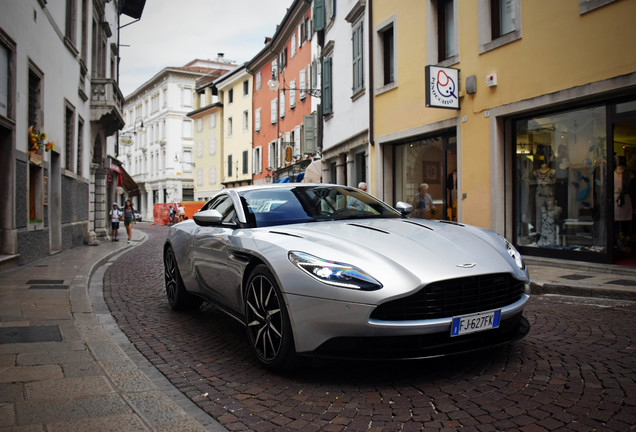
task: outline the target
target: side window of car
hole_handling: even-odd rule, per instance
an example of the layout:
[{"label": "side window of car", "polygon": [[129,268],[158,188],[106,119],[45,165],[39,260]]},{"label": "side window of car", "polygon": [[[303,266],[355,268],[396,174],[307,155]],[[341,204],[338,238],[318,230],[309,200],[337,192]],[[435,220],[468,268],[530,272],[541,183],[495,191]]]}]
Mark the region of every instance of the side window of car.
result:
[{"label": "side window of car", "polygon": [[217,210],[223,217],[222,222],[227,223],[232,222],[236,213],[231,198],[226,195],[218,198],[220,199],[214,202],[210,208]]}]

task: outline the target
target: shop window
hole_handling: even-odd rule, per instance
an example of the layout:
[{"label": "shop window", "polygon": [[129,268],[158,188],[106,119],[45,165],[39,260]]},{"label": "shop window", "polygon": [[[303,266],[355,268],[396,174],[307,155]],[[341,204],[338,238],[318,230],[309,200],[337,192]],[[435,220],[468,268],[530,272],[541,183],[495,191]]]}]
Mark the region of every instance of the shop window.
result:
[{"label": "shop window", "polygon": [[611,209],[607,208],[606,189],[608,165],[606,159],[606,111],[604,107],[594,107],[538,117],[520,119],[514,123],[515,144],[515,184],[514,188],[516,241],[519,246],[580,252],[604,253],[608,252],[607,229]]},{"label": "shop window", "polygon": [[44,182],[43,175],[43,171],[42,167],[30,162],[29,167],[29,222],[39,225],[43,223],[43,216],[44,212],[43,205],[43,186]]},{"label": "shop window", "polygon": [[444,134],[415,140],[396,147],[395,166],[394,173],[402,173],[395,178],[395,201],[404,201],[413,205],[413,212],[411,216],[416,218],[457,220],[457,192],[456,185],[453,190],[453,174],[457,168],[456,138],[454,134]]},{"label": "shop window", "polygon": [[78,116],[77,144],[77,162],[76,173],[81,176],[83,175],[84,140],[83,141],[84,127],[84,122],[82,118]]}]

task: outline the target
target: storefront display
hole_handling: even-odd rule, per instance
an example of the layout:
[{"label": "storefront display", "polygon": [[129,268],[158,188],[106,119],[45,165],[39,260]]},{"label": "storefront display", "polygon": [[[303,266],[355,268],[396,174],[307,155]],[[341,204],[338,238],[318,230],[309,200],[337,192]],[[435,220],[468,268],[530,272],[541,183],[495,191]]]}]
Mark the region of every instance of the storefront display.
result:
[{"label": "storefront display", "polygon": [[539,117],[522,119],[515,122],[515,219],[516,243],[521,247],[546,248],[602,254],[608,252],[606,195],[608,176],[608,164],[606,158],[607,135],[605,105]]}]

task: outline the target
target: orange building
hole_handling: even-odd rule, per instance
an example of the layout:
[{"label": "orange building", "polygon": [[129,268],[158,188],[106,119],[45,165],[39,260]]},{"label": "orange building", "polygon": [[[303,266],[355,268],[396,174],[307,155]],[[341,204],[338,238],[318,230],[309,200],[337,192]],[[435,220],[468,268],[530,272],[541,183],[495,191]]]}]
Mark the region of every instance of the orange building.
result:
[{"label": "orange building", "polygon": [[297,176],[310,161],[305,160],[303,148],[303,124],[305,117],[311,114],[311,95],[305,91],[309,86],[312,71],[311,62],[311,45],[308,37],[309,23],[311,16],[310,4],[302,0],[295,0],[287,12],[273,37],[267,40],[264,48],[247,65],[247,70],[253,77],[253,184],[275,181],[295,181]]}]

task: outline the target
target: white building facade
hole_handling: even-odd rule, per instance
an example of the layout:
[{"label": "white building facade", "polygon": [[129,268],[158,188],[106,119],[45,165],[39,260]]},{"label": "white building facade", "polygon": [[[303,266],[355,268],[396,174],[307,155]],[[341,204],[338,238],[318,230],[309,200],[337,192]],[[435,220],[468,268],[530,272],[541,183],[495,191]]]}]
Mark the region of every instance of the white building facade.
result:
[{"label": "white building facade", "polygon": [[202,60],[196,59],[181,67],[167,67],[136,90],[126,98],[124,110],[125,127],[120,134],[118,158],[139,188],[131,197],[134,205],[141,213],[144,220],[152,220],[154,203],[173,203],[194,200],[194,133],[195,121],[186,115],[194,109],[196,80],[215,71],[232,69],[234,65],[221,61]]},{"label": "white building facade", "polygon": [[[0,174],[0,188],[3,198],[0,208],[0,266],[24,264],[57,252],[93,241],[97,235],[106,235],[109,160],[107,142],[124,124],[122,115],[123,99],[117,83],[119,11],[127,14],[131,6],[122,1],[92,0],[57,2],[38,0],[3,1],[0,16]],[[143,9],[142,5],[133,15],[139,18]],[[29,127],[39,138],[33,142]]]},{"label": "white building facade", "polygon": [[324,31],[324,43],[321,54],[321,72],[320,81],[322,85],[323,140],[322,153],[323,181],[357,187],[360,182],[366,182],[368,177],[369,117],[369,99],[372,95],[368,83],[368,2],[357,0],[315,0],[322,5],[314,9],[315,14],[324,13],[324,25],[321,17],[314,16],[315,31]]}]

